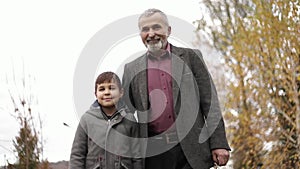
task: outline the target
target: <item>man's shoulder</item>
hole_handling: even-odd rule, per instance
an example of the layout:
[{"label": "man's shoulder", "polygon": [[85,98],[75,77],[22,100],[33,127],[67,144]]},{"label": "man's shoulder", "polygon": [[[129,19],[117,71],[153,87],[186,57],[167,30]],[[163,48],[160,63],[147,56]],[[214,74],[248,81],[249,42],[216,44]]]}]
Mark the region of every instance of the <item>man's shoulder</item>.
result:
[{"label": "man's shoulder", "polygon": [[142,54],[144,55],[139,56],[133,60],[129,62],[128,61],[125,65],[128,67],[130,67],[134,66],[139,63],[143,61],[144,59],[145,61],[146,55],[147,54]]},{"label": "man's shoulder", "polygon": [[142,55],[137,57],[137,58],[130,62],[139,62],[144,59],[146,58],[146,53],[142,54]]},{"label": "man's shoulder", "polygon": [[171,44],[172,50],[172,52],[177,53],[192,54],[197,54],[198,56],[198,53],[201,53],[199,49],[196,49],[188,47],[180,47],[172,45]]}]

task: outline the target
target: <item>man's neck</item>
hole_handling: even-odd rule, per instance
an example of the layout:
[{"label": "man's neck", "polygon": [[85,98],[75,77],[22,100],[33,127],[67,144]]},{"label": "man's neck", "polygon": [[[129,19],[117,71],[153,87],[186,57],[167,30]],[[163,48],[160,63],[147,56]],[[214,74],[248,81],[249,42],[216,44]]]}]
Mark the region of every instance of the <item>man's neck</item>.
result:
[{"label": "man's neck", "polygon": [[156,51],[149,51],[149,53],[153,56],[157,58],[159,58],[167,53],[167,51],[165,50],[161,50],[163,49]]}]

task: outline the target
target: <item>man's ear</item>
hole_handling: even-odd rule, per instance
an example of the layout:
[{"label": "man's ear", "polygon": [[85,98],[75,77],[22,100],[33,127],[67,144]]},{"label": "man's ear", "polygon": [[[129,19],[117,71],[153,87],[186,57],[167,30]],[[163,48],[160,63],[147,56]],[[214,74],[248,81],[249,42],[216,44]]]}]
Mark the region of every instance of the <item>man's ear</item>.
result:
[{"label": "man's ear", "polygon": [[169,26],[168,29],[168,38],[170,36],[171,32],[171,26]]}]

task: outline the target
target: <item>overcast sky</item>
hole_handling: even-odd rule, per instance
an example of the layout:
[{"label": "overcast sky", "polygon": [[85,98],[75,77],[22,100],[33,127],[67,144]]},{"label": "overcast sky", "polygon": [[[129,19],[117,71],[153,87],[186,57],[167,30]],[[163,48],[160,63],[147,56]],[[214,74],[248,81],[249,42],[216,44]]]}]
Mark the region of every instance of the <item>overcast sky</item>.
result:
[{"label": "overcast sky", "polygon": [[[6,86],[5,77],[11,75],[14,69],[18,76],[23,72],[22,67],[22,58],[24,61],[26,75],[36,78],[33,84],[34,88],[34,92],[38,101],[37,110],[41,113],[45,143],[44,157],[51,162],[63,160],[69,160],[69,156],[75,130],[78,123],[78,115],[74,109],[73,94],[73,81],[74,73],[78,59],[87,42],[98,32],[104,27],[125,17],[142,13],[146,9],[154,7],[160,9],[169,15],[177,17],[191,24],[202,16],[202,12],[198,0],[191,0],[187,1],[177,0],[132,0],[118,1],[114,0],[108,1],[78,1],[70,0],[34,1],[30,0],[26,1],[0,1],[0,19],[1,23],[0,32],[0,145],[0,165],[4,164],[6,159],[10,162],[14,162],[13,148],[11,140],[17,135],[18,128],[18,124],[12,116],[12,105],[6,88],[11,86]],[[121,43],[117,43],[108,50],[106,54],[109,58],[114,56],[118,56],[118,51],[130,55],[145,49],[139,37],[135,36],[125,37]],[[97,70],[100,72],[113,67],[114,60],[109,60]],[[63,125],[64,121],[72,127],[67,127]],[[86,92],[93,96],[93,91],[84,91]],[[92,85],[95,82],[85,82]],[[118,29],[122,32],[122,26]],[[11,68],[13,64],[15,69]],[[91,72],[93,75],[97,72]],[[112,36],[115,32],[111,32]],[[179,30],[183,32],[186,30]]]}]

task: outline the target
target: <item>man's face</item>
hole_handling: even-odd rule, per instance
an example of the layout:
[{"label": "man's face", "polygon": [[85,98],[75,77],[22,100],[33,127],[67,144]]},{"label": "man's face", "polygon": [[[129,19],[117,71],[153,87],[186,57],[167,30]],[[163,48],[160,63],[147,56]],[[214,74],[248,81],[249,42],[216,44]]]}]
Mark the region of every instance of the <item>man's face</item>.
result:
[{"label": "man's face", "polygon": [[167,44],[167,39],[171,32],[171,27],[167,26],[165,22],[164,23],[164,19],[159,13],[155,13],[154,15],[147,17],[141,17],[139,21],[140,35],[143,42],[150,52],[156,52],[160,50],[165,48]]}]

